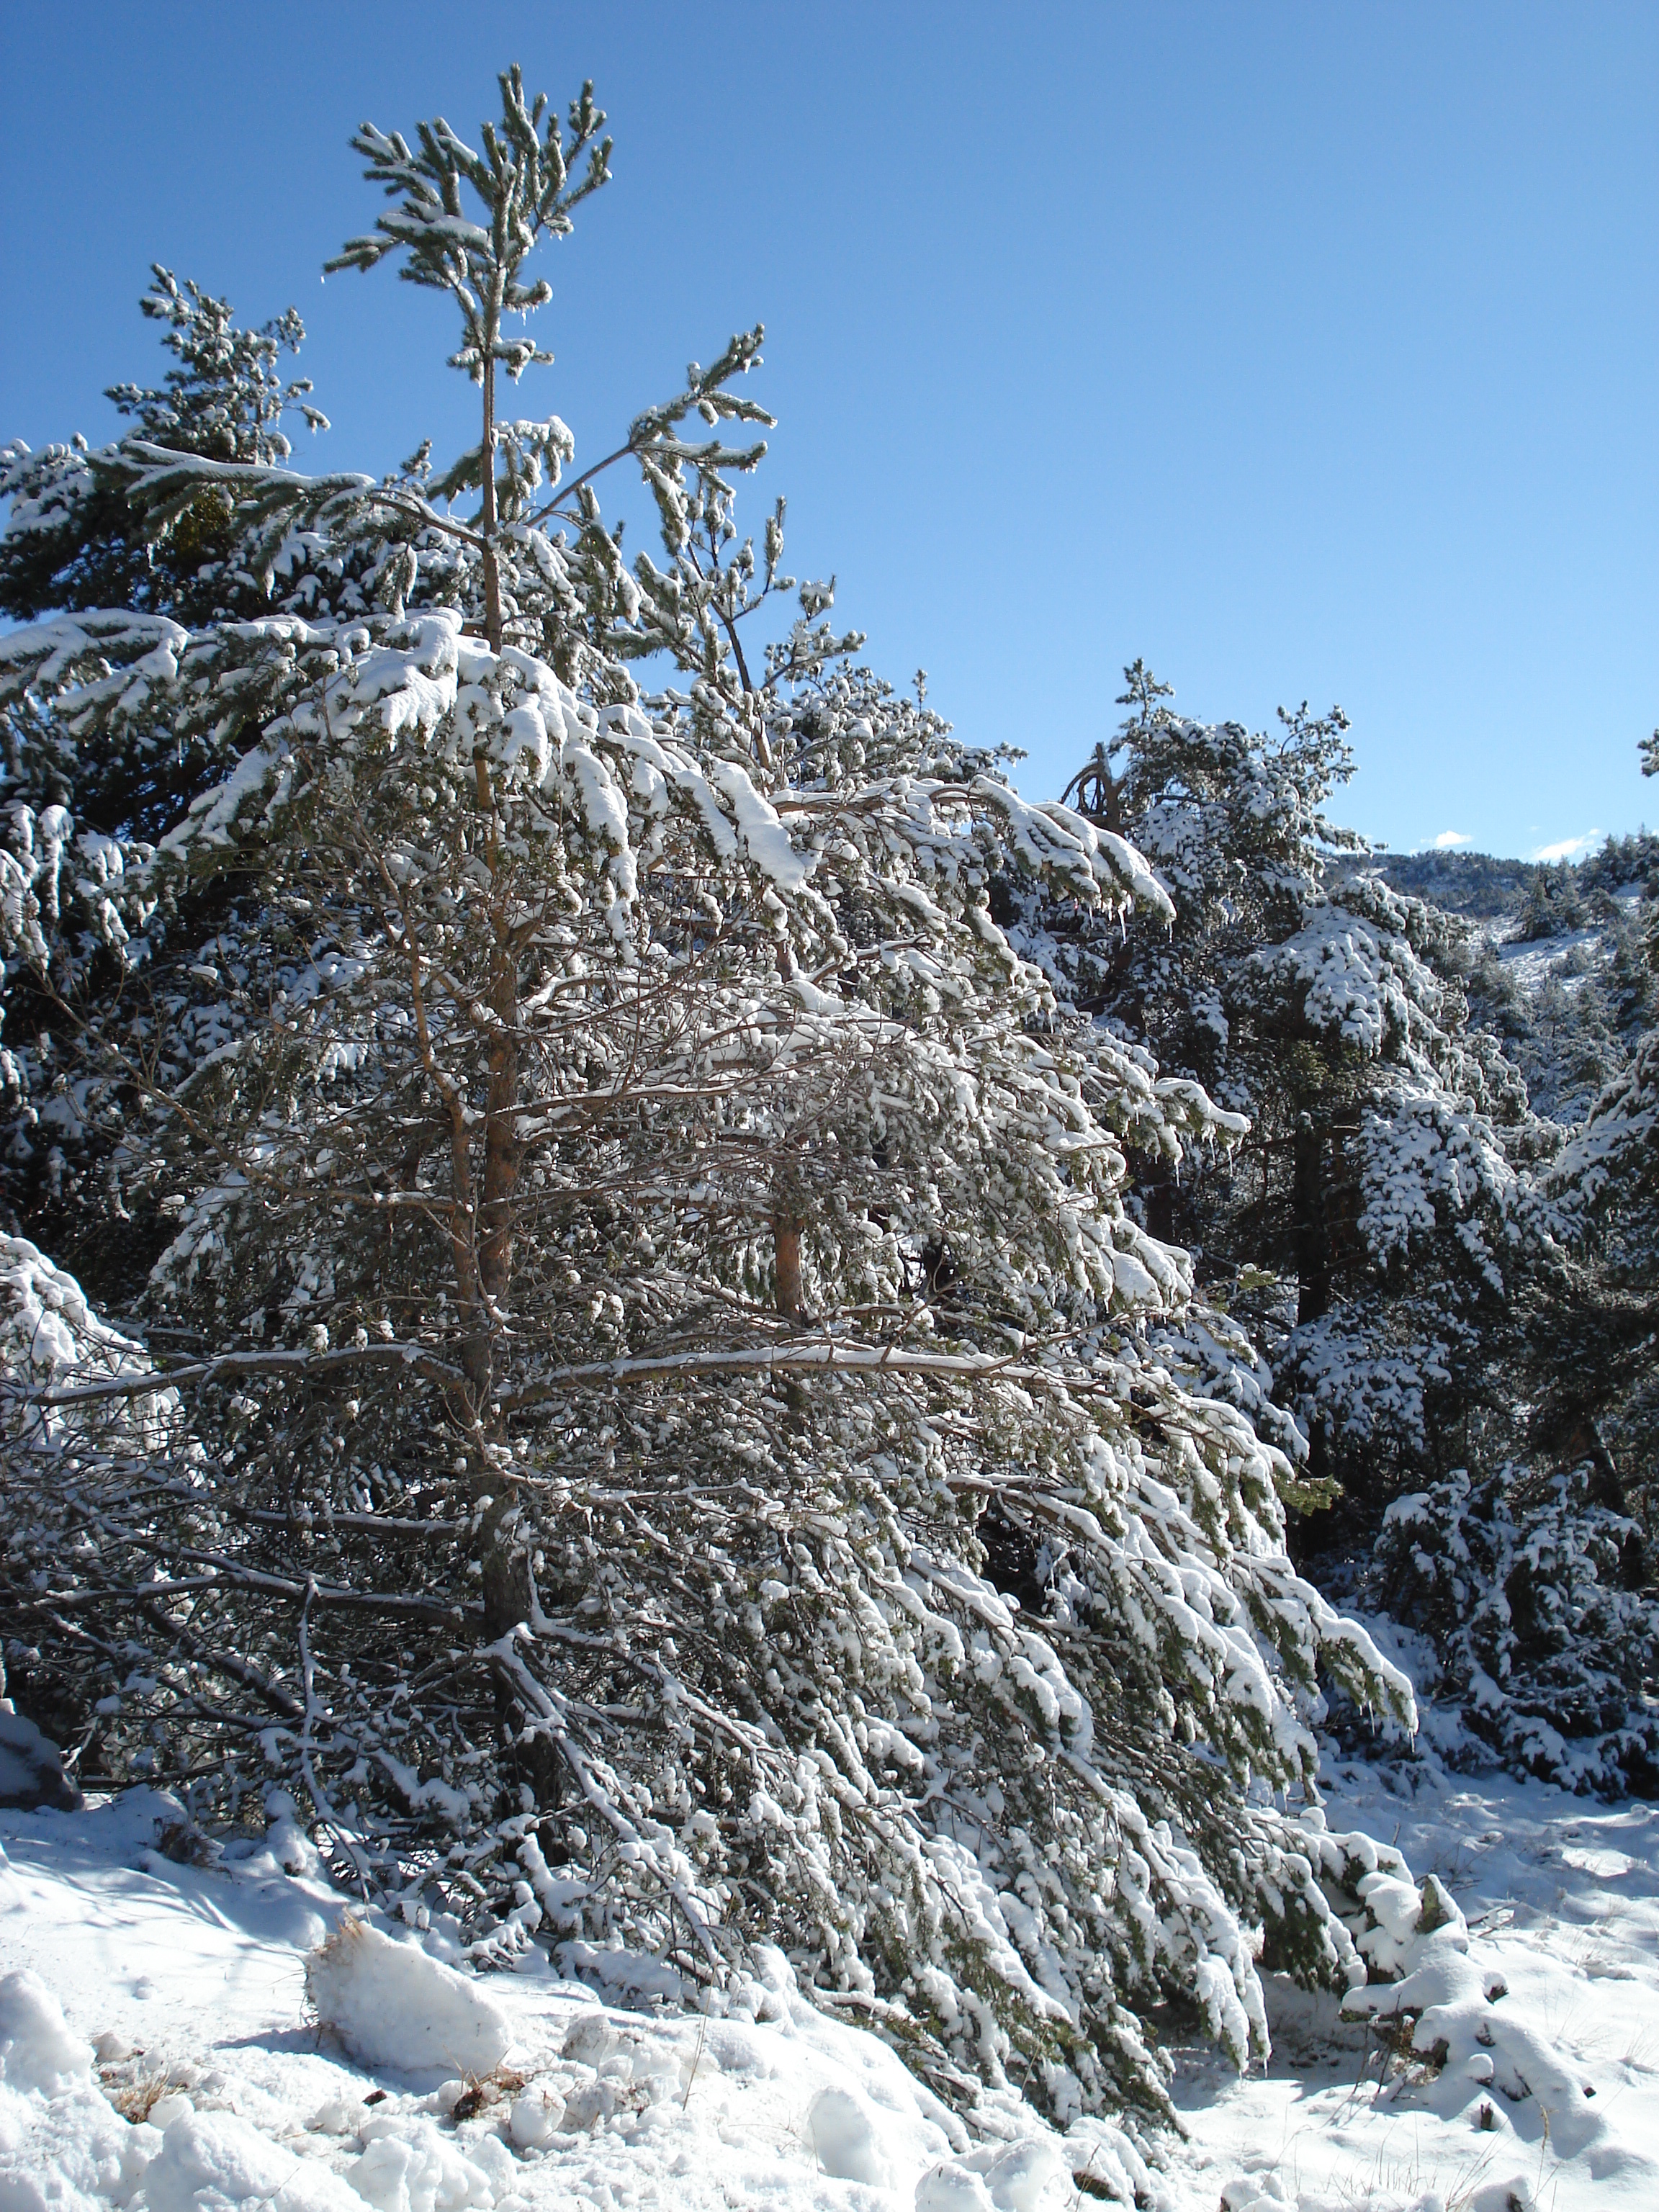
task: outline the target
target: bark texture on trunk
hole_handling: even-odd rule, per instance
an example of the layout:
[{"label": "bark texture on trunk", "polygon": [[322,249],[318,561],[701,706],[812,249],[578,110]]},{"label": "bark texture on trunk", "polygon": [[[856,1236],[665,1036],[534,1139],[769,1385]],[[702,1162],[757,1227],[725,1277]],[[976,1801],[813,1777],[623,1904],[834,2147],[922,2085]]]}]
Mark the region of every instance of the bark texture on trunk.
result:
[{"label": "bark texture on trunk", "polygon": [[489,1045],[479,1277],[486,1297],[497,1304],[505,1299],[510,1284],[514,1249],[514,1204],[523,1151],[518,1133],[520,1068],[517,951],[508,938],[503,917],[491,958],[490,1006],[497,1022]]},{"label": "bark texture on trunk", "polygon": [[773,1219],[776,1260],[775,1304],[780,1313],[795,1321],[805,1317],[800,1243],[801,1224],[797,1218],[780,1212]]}]

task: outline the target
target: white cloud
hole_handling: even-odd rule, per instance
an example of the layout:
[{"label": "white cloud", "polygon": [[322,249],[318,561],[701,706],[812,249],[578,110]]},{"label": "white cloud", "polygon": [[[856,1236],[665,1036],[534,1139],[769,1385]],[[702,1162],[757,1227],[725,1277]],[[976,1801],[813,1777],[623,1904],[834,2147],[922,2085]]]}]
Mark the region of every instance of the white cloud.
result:
[{"label": "white cloud", "polygon": [[1536,862],[1549,863],[1574,860],[1585,855],[1601,838],[1604,833],[1600,829],[1593,829],[1581,836],[1564,840],[1536,848],[1530,857]]},{"label": "white cloud", "polygon": [[1473,842],[1469,834],[1447,829],[1437,834],[1431,842],[1431,850],[1445,851]]}]

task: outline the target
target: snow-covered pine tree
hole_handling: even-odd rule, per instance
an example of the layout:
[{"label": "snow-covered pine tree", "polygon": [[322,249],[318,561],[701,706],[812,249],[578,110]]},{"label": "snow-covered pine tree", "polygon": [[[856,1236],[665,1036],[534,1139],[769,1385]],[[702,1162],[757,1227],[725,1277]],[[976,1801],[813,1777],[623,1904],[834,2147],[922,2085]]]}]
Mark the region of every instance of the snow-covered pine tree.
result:
[{"label": "snow-covered pine tree", "polygon": [[[640,1952],[729,1990],[756,1942],[780,1943],[820,2001],[880,2027],[953,2096],[1009,2076],[1053,2110],[1164,2100],[1147,2011],[1183,2003],[1241,2060],[1266,2038],[1255,1950],[1340,1985],[1361,1971],[1365,1917],[1341,1886],[1376,1858],[1274,1807],[1312,1795],[1318,1672],[1407,1719],[1407,1686],[1291,1568],[1279,1492],[1293,1470],[1227,1396],[1182,1387],[1158,1336],[1191,1307],[1190,1264],[1125,1208],[1126,1141],[1172,1154],[1228,1127],[1195,1083],[1156,1081],[1127,1044],[1074,1021],[992,915],[996,884],[1107,915],[1170,904],[1133,848],[1061,806],[1031,807],[929,713],[854,666],[818,585],[763,656],[740,627],[784,593],[781,511],[758,557],[738,532],[732,478],[760,453],[682,439],[684,420],[757,419],[726,387],[759,357],[752,332],[625,439],[660,507],[665,561],[625,568],[588,477],[558,489],[568,433],[495,420],[494,375],[537,358],[499,319],[542,303],[522,264],[605,171],[589,92],[560,121],[511,74],[480,157],[443,124],[357,141],[396,206],[349,260],[389,252],[456,299],[483,411],[479,447],[427,489],[143,454],[135,496],[170,514],[211,481],[274,585],[293,529],[322,565],[404,532],[373,613],[156,626],[141,610],[85,612],[5,641],[9,733],[71,729],[91,754],[200,723],[246,678],[258,710],[231,771],[108,884],[108,959],[148,993],[60,989],[43,873],[22,885],[10,956],[60,1011],[76,1073],[121,1097],[127,1131],[113,1169],[170,1229],[130,1346],[20,1241],[15,1296],[58,1317],[10,1361],[1,1583],[23,1662],[81,1704],[87,1771],[170,1781],[205,1818],[278,1784],[302,1800],[339,1867],[409,1911],[458,1911],[481,1962],[543,1935],[576,1972],[593,1943]],[[216,885],[219,928],[170,937],[170,915]],[[665,651],[688,685],[641,697],[630,665]],[[57,853],[81,852],[61,801]]]},{"label": "snow-covered pine tree", "polygon": [[[1659,1613],[1654,1509],[1659,1445],[1659,1035],[1650,1027],[1625,1057],[1616,1031],[1607,1041],[1622,1062],[1583,1115],[1525,1178],[1520,1205],[1540,1224],[1550,1263],[1525,1285],[1518,1343],[1506,1347],[1505,1370],[1518,1417],[1493,1438],[1499,1449],[1391,1507],[1378,1540],[1375,1592],[1429,1637],[1440,1672],[1434,1694],[1459,1709],[1473,1746],[1578,1790],[1659,1789]],[[1629,966],[1637,927],[1605,888],[1641,880],[1645,854],[1637,840],[1628,852],[1607,851],[1587,884],[1613,946],[1607,967]],[[1547,1071],[1552,1091],[1572,1087],[1570,1053],[1557,1051]],[[1570,881],[1553,903],[1581,911],[1584,881]],[[1624,1018],[1650,1002],[1640,980],[1631,977]],[[1577,1004],[1569,1000],[1574,1029],[1584,1028]]]},{"label": "snow-covered pine tree", "polygon": [[1389,1506],[1378,1541],[1370,1594],[1430,1640],[1438,1672],[1427,1688],[1461,1713],[1471,1747],[1582,1791],[1659,1791],[1659,1588],[1656,1583],[1655,1483],[1659,1449],[1659,1032],[1650,1032],[1560,1151],[1529,1179],[1523,1202],[1541,1212],[1554,1248],[1555,1266],[1528,1291],[1523,1349],[1509,1361],[1520,1416],[1484,1468],[1463,1468]]},{"label": "snow-covered pine tree", "polygon": [[0,493],[11,505],[0,544],[0,611],[22,621],[55,609],[132,608],[194,622],[264,611],[265,592],[242,568],[242,528],[229,495],[208,485],[159,535],[129,496],[145,448],[268,468],[289,460],[293,451],[282,419],[296,412],[313,432],[329,425],[309,399],[309,379],[283,380],[278,366],[283,351],[297,354],[306,333],[294,308],[255,331],[237,326],[230,307],[157,264],[139,307],[147,319],[166,325],[163,343],[174,359],[161,389],[124,381],[105,394],[136,427],[114,445],[94,449],[82,434],[33,454],[19,441],[0,451]]},{"label": "snow-covered pine tree", "polygon": [[[1548,1010],[1516,1006],[1503,1040],[1468,1019],[1466,982],[1495,1016],[1492,954],[1449,917],[1328,856],[1344,842],[1317,811],[1349,766],[1340,718],[1288,717],[1279,742],[1181,723],[1144,667],[1129,671],[1130,721],[1073,787],[1088,811],[1133,835],[1179,898],[1176,930],[1165,939],[1132,921],[1120,940],[1026,897],[1019,944],[1084,1003],[1134,1014],[1170,1069],[1189,1072],[1252,1119],[1251,1142],[1212,1166],[1199,1156],[1176,1189],[1158,1164],[1139,1176],[1146,1218],[1177,1227],[1194,1249],[1200,1281],[1256,1317],[1273,1351],[1273,1388],[1312,1433],[1316,1464],[1346,1486],[1341,1510],[1301,1538],[1339,1587],[1413,1625],[1434,1656],[1422,1685],[1463,1720],[1443,1741],[1454,1757],[1504,1759],[1578,1788],[1650,1787],[1656,1770],[1655,1632],[1648,1511],[1652,1428],[1651,1173],[1642,1046],[1571,1136],[1531,1111],[1520,1061],[1547,1060],[1553,1099],[1578,1084],[1577,1058],[1596,1048],[1587,975],[1552,982],[1565,1034],[1548,1049],[1537,1034]],[[1522,924],[1551,934],[1586,912],[1576,876],[1538,878]],[[1627,966],[1632,925],[1622,909],[1610,917]],[[1600,1044],[1617,1056],[1610,1007]]]},{"label": "snow-covered pine tree", "polygon": [[1433,1660],[1422,1672],[1423,1689],[1462,1723],[1440,1744],[1455,1765],[1498,1761],[1577,1791],[1651,1795],[1659,1790],[1659,1621],[1644,1528],[1627,1511],[1626,1492],[1600,1440],[1586,1428],[1553,1453],[1535,1442],[1530,1461],[1510,1460],[1484,1474],[1460,1468],[1426,1490],[1395,1499],[1386,1510],[1364,1594],[1422,1638]]},{"label": "snow-covered pine tree", "polygon": [[[130,1262],[115,1289],[125,1298],[156,1254],[128,1204],[118,1164],[125,1105],[119,1090],[63,1056],[84,1005],[147,992],[145,950],[163,934],[174,951],[215,938],[222,921],[221,887],[167,883],[149,900],[109,896],[195,797],[233,764],[292,679],[314,619],[373,617],[389,552],[379,505],[353,510],[352,530],[288,530],[272,561],[265,511],[232,495],[243,472],[327,506],[337,526],[349,513],[335,495],[369,482],[293,477],[284,417],[299,413],[313,431],[327,428],[306,379],[283,379],[280,359],[305,337],[295,310],[253,331],[238,326],[228,305],[158,265],[140,305],[173,359],[161,389],[124,381],[107,393],[133,426],[118,442],[94,449],[81,436],[33,454],[19,441],[0,452],[0,494],[9,503],[0,540],[0,611],[23,620],[51,613],[11,659],[0,640],[0,707],[5,738],[0,831],[0,955],[10,955],[2,1007],[0,1176],[13,1218],[31,1217],[55,1249],[100,1276],[114,1255]],[[52,703],[69,676],[110,678],[121,695],[114,713],[59,712]],[[178,654],[214,654],[218,685],[176,686]],[[51,677],[38,684],[43,635],[50,641]],[[127,923],[138,915],[141,949],[127,953]],[[273,605],[301,619],[273,627]],[[155,712],[153,685],[169,706]]]},{"label": "snow-covered pine tree", "polygon": [[1204,1280],[1265,1338],[1279,1394],[1310,1431],[1317,1472],[1340,1481],[1370,1519],[1426,1466],[1448,1468],[1487,1410],[1492,1346],[1509,1330],[1509,1296],[1530,1261],[1515,1227],[1516,1163],[1544,1146],[1521,1082],[1492,1040],[1471,1030],[1461,981],[1474,951],[1456,922],[1338,858],[1360,847],[1324,810],[1353,767],[1343,714],[1283,714],[1277,738],[1188,720],[1167,707],[1168,690],[1139,663],[1126,672],[1127,720],[1070,787],[1091,819],[1117,823],[1152,860],[1177,908],[1171,932],[1132,924],[1120,939],[1048,912],[1028,909],[1018,944],[1047,965],[1073,1002],[1146,1040],[1164,1074],[1193,1079],[1252,1125],[1243,1146],[1172,1175],[1158,1163],[1139,1178],[1145,1218],[1194,1247]]}]

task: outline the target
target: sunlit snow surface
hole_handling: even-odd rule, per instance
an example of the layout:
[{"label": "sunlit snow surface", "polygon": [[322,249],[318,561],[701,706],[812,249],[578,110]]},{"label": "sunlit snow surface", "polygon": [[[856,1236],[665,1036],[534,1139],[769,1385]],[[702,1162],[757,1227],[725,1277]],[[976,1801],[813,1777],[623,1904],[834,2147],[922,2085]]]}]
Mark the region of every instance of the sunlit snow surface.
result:
[{"label": "sunlit snow surface", "polygon": [[1395,1841],[1417,1875],[1439,1874],[1461,1906],[1470,1928],[1463,1997],[1419,2027],[1417,2042],[1449,2045],[1443,2069],[1387,2048],[1379,2034],[1338,2021],[1335,2004],[1279,1984],[1269,1998],[1275,2049],[1266,2072],[1243,2082],[1200,2052],[1182,2053],[1177,2100],[1194,2138],[1183,2155],[1182,2209],[1226,2203],[1231,2212],[1280,2201],[1309,2212],[1443,2207],[1445,2212],[1506,2212],[1510,2203],[1540,2212],[1653,2212],[1659,2205],[1659,1807],[1630,1802],[1611,1806],[1502,1775],[1448,1776],[1433,1763],[1395,1774],[1344,1764],[1326,1777],[1331,1822]]},{"label": "sunlit snow surface", "polygon": [[[496,1975],[476,1984],[482,2002],[506,2013],[514,2038],[495,2100],[457,2117],[457,2067],[361,2066],[318,2023],[307,1996],[307,1954],[337,1924],[347,1901],[328,1889],[289,1828],[220,1871],[178,1866],[151,1847],[166,1802],[143,1792],[78,1815],[0,1814],[0,2200],[8,2212],[68,2212],[113,2201],[143,2212],[269,2203],[276,2212],[459,2212],[461,2207],[840,2207],[854,2212],[1059,2212],[1105,2192],[1178,2212],[1252,2206],[1498,2212],[1512,2202],[1545,2212],[1659,2207],[1659,1808],[1595,1803],[1504,1778],[1453,1777],[1417,1765],[1415,1791],[1377,1770],[1344,1766],[1331,1777],[1332,1823],[1395,1838],[1419,1875],[1438,1873],[1461,1904],[1472,1933],[1420,1974],[1421,2041],[1447,2045],[1440,2069],[1290,1988],[1274,1985],[1274,2058],[1243,2082],[1201,2051],[1178,2053],[1177,2098],[1190,2137],[1166,2142],[1149,2174],[1116,2131],[1094,2125],[1063,2142],[1012,2106],[993,2110],[996,2141],[975,2145],[876,2039],[809,2010],[779,1962],[747,2015],[704,2020],[602,2006],[593,1991],[540,1975]],[[420,2007],[419,1974],[404,1971],[386,2027]],[[380,1945],[355,1954],[372,2005]],[[111,2100],[137,2108],[155,2097],[149,2122],[134,2126]]]}]

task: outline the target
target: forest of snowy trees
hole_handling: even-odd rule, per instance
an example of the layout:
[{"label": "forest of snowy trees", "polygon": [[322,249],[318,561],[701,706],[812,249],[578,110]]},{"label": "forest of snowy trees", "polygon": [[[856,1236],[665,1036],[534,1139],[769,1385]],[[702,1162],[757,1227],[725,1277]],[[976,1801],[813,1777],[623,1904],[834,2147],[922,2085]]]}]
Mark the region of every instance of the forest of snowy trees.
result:
[{"label": "forest of snowy trees", "polygon": [[[172,360],[161,388],[115,385],[120,439],[0,450],[0,1686],[88,1790],[164,1784],[205,1840],[286,1806],[343,1881],[418,1925],[449,1914],[475,1966],[626,1951],[693,1995],[775,1944],[818,2005],[883,2033],[948,2103],[1007,2081],[1045,2111],[1168,2110],[1167,2022],[1191,2019],[1241,2064],[1264,2043],[1263,1972],[1346,1990],[1391,1962],[1373,1881],[1399,1854],[1327,1824],[1316,1784],[1322,1735],[1406,1761],[1420,1729],[1454,1762],[1498,1761],[1589,1794],[1659,1790],[1659,840],[1626,838],[1577,868],[1521,869],[1482,906],[1474,861],[1420,884],[1339,825],[1348,724],[1301,706],[1267,734],[1187,720],[1142,664],[1062,799],[1021,795],[1008,746],[976,744],[866,664],[827,584],[786,574],[783,498],[744,505],[765,459],[756,327],[608,442],[510,411],[550,292],[540,264],[609,173],[591,87],[561,113],[509,75],[476,150],[440,121],[354,141],[385,211],[330,264],[430,289],[433,348],[477,392],[477,442],[383,477],[299,469],[288,428],[328,427],[289,365],[299,317],[242,328],[228,304],[159,267],[141,303]],[[660,526],[655,547],[626,555],[607,485],[636,470]]]}]

